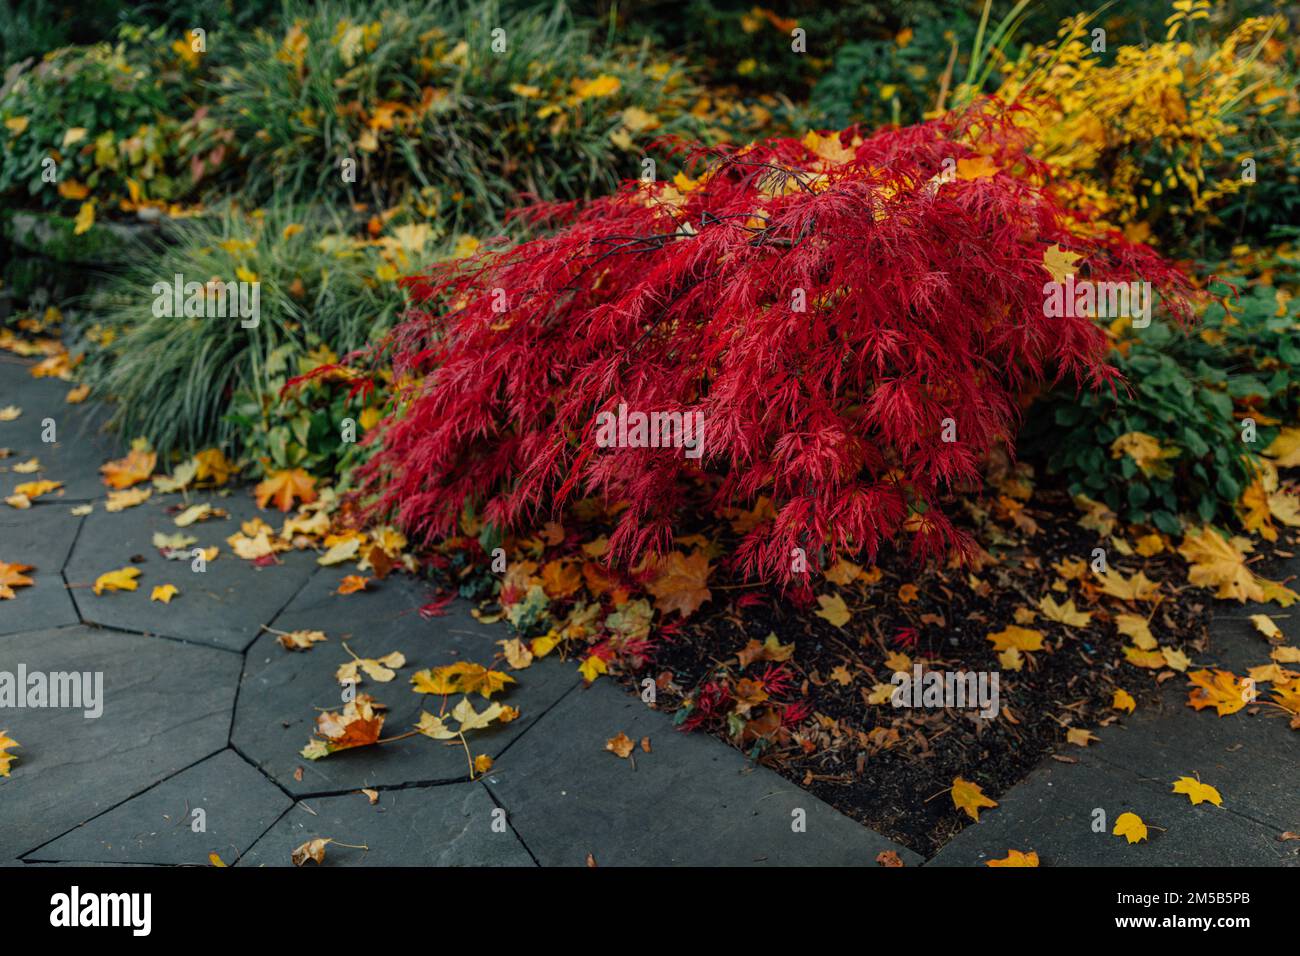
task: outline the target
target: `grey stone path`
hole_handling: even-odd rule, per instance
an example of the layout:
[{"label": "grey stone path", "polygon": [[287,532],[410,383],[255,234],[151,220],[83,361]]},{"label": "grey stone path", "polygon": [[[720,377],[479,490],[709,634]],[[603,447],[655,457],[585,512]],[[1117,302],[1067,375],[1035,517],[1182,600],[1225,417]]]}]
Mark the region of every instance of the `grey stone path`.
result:
[{"label": "grey stone path", "polygon": [[[572,664],[547,659],[515,675],[520,682],[499,698],[522,711],[520,719],[469,735],[473,752],[494,758],[492,771],[471,781],[463,746],[418,736],[308,762],[299,756],[319,711],[341,707],[335,669],[350,657],[403,652],[408,663],[389,684],[365,680],[360,688],[388,705],[384,736],[403,733],[435,702],[410,691],[413,671],[461,660],[488,662],[507,628],[478,624],[461,603],[428,622],[416,612],[430,597],[420,582],[396,576],[344,599],[333,593],[346,568],[318,568],[311,553],[288,553],[280,566],[260,569],[231,555],[224,539],[255,510],[245,490],[212,500],[232,516],[187,528],[202,546],[218,544],[223,554],[201,574],[160,556],[149,540],[155,531],[175,532],[166,495],[114,515],[104,511],[98,466],[124,449],[95,432],[102,410],[63,404],[67,383],[30,378],[26,364],[0,354],[0,404],[23,407],[20,420],[0,424],[0,445],[15,452],[3,465],[38,456],[40,476],[0,472],[0,498],[35,476],[65,481],[66,489],[21,512],[0,504],[0,559],[35,565],[35,585],[0,603],[0,671],[100,671],[104,680],[104,715],[92,720],[71,709],[2,709],[0,727],[22,744],[10,778],[0,778],[0,865],[101,864],[207,865],[210,852],[232,865],[290,866],[290,850],[313,838],[331,838],[326,865],[585,865],[589,854],[599,865],[873,865],[881,850],[894,850],[910,866],[924,861],[707,735],[678,733],[668,719],[605,678],[584,690]],[[1128,718],[1070,765],[1049,760],[935,856],[935,865],[977,865],[1012,848],[1037,851],[1045,864],[1235,863],[1296,865],[1298,843],[1277,841],[1282,830],[1300,831],[1300,737],[1280,721],[1242,715],[1222,720],[1183,708],[1183,681],[1174,681],[1161,711]],[[1260,661],[1261,641],[1247,631],[1246,609],[1216,624],[1216,652],[1239,671]],[[1165,830],[1135,848],[1089,827],[1097,806],[1112,819],[1128,808]],[[1197,774],[1223,792],[1226,808],[1195,807],[1167,790],[1174,777]],[[134,559],[141,573],[139,590],[94,596],[89,584]],[[304,653],[284,651],[263,627],[323,630],[329,639]],[[626,761],[604,751],[604,741],[621,732],[651,745]],[[151,587],[167,582],[181,589],[170,605],[149,602]],[[41,418],[58,420],[59,445],[40,443]],[[92,500],[91,515],[71,516],[73,504]],[[797,810],[806,811],[806,832],[791,829]],[[373,805],[361,789],[379,792]]]}]

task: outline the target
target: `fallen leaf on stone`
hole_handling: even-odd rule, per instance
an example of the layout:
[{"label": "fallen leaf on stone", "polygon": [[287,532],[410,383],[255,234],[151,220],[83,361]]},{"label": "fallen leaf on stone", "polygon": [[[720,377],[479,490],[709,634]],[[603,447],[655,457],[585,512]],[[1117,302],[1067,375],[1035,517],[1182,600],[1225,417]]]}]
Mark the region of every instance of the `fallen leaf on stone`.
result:
[{"label": "fallen leaf on stone", "polygon": [[326,553],[317,559],[317,563],[322,566],[331,566],[340,564],[351,559],[357,555],[362,541],[359,537],[351,537],[335,544],[328,549]]},{"label": "fallen leaf on stone", "polygon": [[416,693],[446,695],[460,693],[468,694],[477,691],[486,700],[507,685],[516,682],[514,678],[502,672],[488,669],[477,663],[463,661],[417,672],[410,678]]},{"label": "fallen leaf on stone", "polygon": [[880,851],[875,859],[878,865],[889,868],[898,868],[904,866],[904,862],[896,851],[890,850]]},{"label": "fallen leaf on stone", "polygon": [[24,497],[33,500],[63,487],[63,482],[43,479],[36,481],[23,483],[18,485],[14,488],[14,495]]},{"label": "fallen leaf on stone", "polygon": [[295,500],[305,503],[316,501],[315,479],[301,469],[274,471],[255,487],[254,492],[259,508],[265,508],[268,502],[273,502],[281,512],[287,512],[292,508]]},{"label": "fallen leaf on stone", "polygon": [[504,710],[501,704],[493,702],[487,706],[483,712],[476,712],[468,697],[463,697],[453,710],[452,715],[460,724],[460,732],[487,727],[491,722],[501,716]]},{"label": "fallen leaf on stone", "polygon": [[96,595],[100,595],[105,591],[117,591],[121,590],[132,591],[136,590],[138,586],[137,579],[141,573],[138,568],[128,566],[99,576],[93,586],[93,590]]},{"label": "fallen leaf on stone", "polygon": [[960,810],[964,811],[977,823],[979,819],[979,809],[984,808],[992,808],[998,806],[997,802],[983,794],[982,789],[979,785],[964,779],[959,776],[954,779],[951,790],[951,794],[954,805]]},{"label": "fallen leaf on stone", "polygon": [[304,843],[292,851],[291,858],[293,865],[301,867],[309,860],[313,861],[318,865],[322,863],[325,857],[325,846],[334,841],[328,838],[317,838]]},{"label": "fallen leaf on stone", "polygon": [[210,852],[208,858],[211,865],[217,868],[225,868],[228,866],[215,851],[214,852]]},{"label": "fallen leaf on stone", "polygon": [[1282,632],[1268,615],[1260,614],[1249,615],[1250,621],[1257,631],[1262,634],[1268,639],[1272,641],[1281,641],[1285,638]]},{"label": "fallen leaf on stone", "polygon": [[11,469],[15,474],[33,474],[40,470],[40,464],[38,458],[32,458],[27,461],[14,464]]},{"label": "fallen leaf on stone", "polygon": [[161,552],[183,551],[193,544],[197,543],[197,538],[179,532],[171,534],[166,534],[162,532],[155,532],[152,536],[151,541],[152,545]]},{"label": "fallen leaf on stone", "polygon": [[154,476],[152,480],[153,487],[161,493],[174,493],[184,490],[194,481],[197,473],[197,462],[192,458],[175,467],[171,476]]},{"label": "fallen leaf on stone", "polygon": [[308,650],[316,643],[326,641],[327,637],[322,631],[314,630],[297,630],[289,632],[275,632],[279,644],[286,649],[291,651]]},{"label": "fallen leaf on stone", "polygon": [[1035,850],[1027,853],[1013,849],[1009,849],[1007,857],[1000,859],[993,859],[986,861],[986,866],[991,867],[1039,867],[1039,859]]},{"label": "fallen leaf on stone", "polygon": [[1222,807],[1222,798],[1217,789],[1191,777],[1183,776],[1174,782],[1171,792],[1186,794],[1194,806],[1204,802],[1209,802],[1218,807]]},{"label": "fallen leaf on stone", "polygon": [[376,805],[379,799],[379,792],[373,789],[364,788],[360,791],[368,798],[370,805]]},{"label": "fallen leaf on stone", "polygon": [[1287,646],[1279,646],[1272,650],[1271,656],[1274,661],[1281,664],[1289,664],[1300,663],[1300,648]]},{"label": "fallen leaf on stone", "polygon": [[89,504],[85,504],[83,505],[76,506],[69,510],[72,516],[83,516],[93,513],[93,505]]},{"label": "fallen leaf on stone", "polygon": [[0,408],[0,422],[8,422],[16,420],[22,413],[21,408],[12,405]]},{"label": "fallen leaf on stone", "polygon": [[177,527],[188,527],[196,523],[218,515],[217,510],[209,503],[194,504],[185,509],[175,517],[174,522]]},{"label": "fallen leaf on stone", "polygon": [[1300,599],[1300,595],[1276,582],[1257,577],[1246,565],[1246,557],[1237,539],[1227,540],[1207,525],[1198,531],[1189,531],[1178,551],[1189,562],[1188,581],[1197,587],[1217,588],[1215,596],[1222,599],[1234,599],[1240,602],[1253,601],[1261,602],[1274,601],[1285,607]]},{"label": "fallen leaf on stone", "polygon": [[26,576],[26,572],[34,570],[33,566],[16,563],[7,563],[0,560],[0,599],[6,600],[16,598],[14,588],[26,587],[31,586],[34,582],[32,578]]},{"label": "fallen leaf on stone", "polygon": [[1124,812],[1116,819],[1112,834],[1126,838],[1129,844],[1137,843],[1148,839],[1148,827],[1137,814],[1130,812]]},{"label": "fallen leaf on stone", "polygon": [[1167,665],[1172,669],[1179,672],[1185,672],[1192,663],[1185,653],[1179,650],[1165,646],[1160,649],[1163,657]]},{"label": "fallen leaf on stone", "polygon": [[343,578],[338,587],[336,592],[340,595],[346,595],[365,590],[371,578],[355,575],[348,575]]},{"label": "fallen leaf on stone", "polygon": [[607,740],[605,744],[605,749],[619,757],[625,759],[629,757],[635,747],[634,743],[624,732],[620,732],[614,737]]},{"label": "fallen leaf on stone", "polygon": [[108,462],[100,468],[104,484],[113,489],[125,489],[150,478],[156,463],[156,453],[133,448],[124,458]]},{"label": "fallen leaf on stone", "polygon": [[1122,689],[1116,689],[1112,701],[1112,707],[1117,710],[1125,711],[1131,714],[1135,711],[1136,705],[1135,699],[1126,691]]},{"label": "fallen leaf on stone", "polygon": [[0,777],[9,777],[11,763],[18,759],[16,755],[7,752],[9,748],[18,747],[22,745],[7,735],[7,731],[0,730]]},{"label": "fallen leaf on stone", "polygon": [[158,585],[153,588],[151,592],[150,600],[168,604],[175,595],[179,593],[179,589],[174,585],[169,583],[162,585]]},{"label": "fallen leaf on stone", "polygon": [[[404,655],[400,652],[392,652],[380,658],[374,659],[356,657],[352,660],[340,666],[336,672],[336,679],[342,684],[360,684],[360,671],[377,682],[391,682],[396,676],[394,668],[402,668],[406,662]],[[344,643],[344,648],[351,652]]]},{"label": "fallen leaf on stone", "polygon": [[1230,715],[1243,709],[1251,696],[1250,688],[1231,672],[1223,670],[1211,671],[1202,668],[1187,675],[1189,682],[1193,688],[1190,692],[1187,704],[1198,711],[1207,707],[1214,707],[1219,717]]},{"label": "fallen leaf on stone", "polygon": [[508,640],[498,642],[503,648],[503,653],[509,666],[516,670],[528,668],[533,663],[534,655],[531,649],[525,646],[519,638],[512,638]]},{"label": "fallen leaf on stone", "polygon": [[150,498],[153,490],[149,488],[133,488],[125,490],[109,492],[105,506],[107,512],[116,513],[139,505]]},{"label": "fallen leaf on stone", "polygon": [[488,772],[492,767],[494,763],[492,757],[486,754],[480,754],[475,756],[473,763],[473,768],[476,773],[481,774]]},{"label": "fallen leaf on stone", "polygon": [[1067,732],[1067,741],[1072,744],[1082,747],[1086,747],[1092,742],[1100,740],[1095,735],[1086,729],[1076,728],[1070,728]]},{"label": "fallen leaf on stone", "polygon": [[316,717],[316,734],[320,739],[311,741],[300,753],[306,759],[317,760],[340,750],[375,744],[379,739],[385,717],[379,712],[380,706],[369,695],[361,694],[352,701],[346,704],[342,712],[325,712]]}]

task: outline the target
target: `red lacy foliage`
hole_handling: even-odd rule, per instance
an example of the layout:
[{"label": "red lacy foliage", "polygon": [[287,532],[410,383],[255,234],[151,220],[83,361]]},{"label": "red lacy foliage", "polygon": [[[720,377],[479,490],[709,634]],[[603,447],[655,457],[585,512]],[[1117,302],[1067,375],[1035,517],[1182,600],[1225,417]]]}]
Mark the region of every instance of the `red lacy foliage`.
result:
[{"label": "red lacy foliage", "polygon": [[[1167,313],[1188,319],[1187,283],[1172,265],[1113,231],[1084,237],[1052,197],[1049,170],[1027,156],[1011,125],[989,113],[882,132],[859,144],[850,162],[830,163],[796,139],[778,139],[716,158],[697,187],[628,183],[617,195],[559,210],[555,234],[434,270],[411,283],[416,302],[450,307],[414,312],[389,342],[398,374],[413,382],[403,413],[382,430],[382,447],[362,475],[376,514],[392,515],[417,537],[452,533],[466,503],[502,527],[520,527],[591,493],[628,503],[611,538],[612,554],[623,561],[671,546],[670,522],[703,471],[713,480],[712,507],[750,506],[762,495],[774,501],[777,516],[748,533],[737,556],[742,571],[790,582],[792,549],[803,548],[811,568],[845,550],[869,554],[904,531],[919,558],[966,546],[962,535],[935,506],[947,490],[976,483],[984,452],[1013,438],[1020,390],[1064,377],[1091,388],[1114,384],[1104,332],[1088,318],[1044,318],[1044,252],[1053,242],[1081,255],[1078,279],[1152,282]],[[596,416],[621,404],[640,411],[704,413],[704,459],[687,459],[680,449],[596,447]],[[939,182],[944,160],[977,157],[973,143],[999,167],[995,175]],[[957,442],[942,441],[943,419],[955,419]],[[806,290],[806,311],[797,311],[796,288]]]}]

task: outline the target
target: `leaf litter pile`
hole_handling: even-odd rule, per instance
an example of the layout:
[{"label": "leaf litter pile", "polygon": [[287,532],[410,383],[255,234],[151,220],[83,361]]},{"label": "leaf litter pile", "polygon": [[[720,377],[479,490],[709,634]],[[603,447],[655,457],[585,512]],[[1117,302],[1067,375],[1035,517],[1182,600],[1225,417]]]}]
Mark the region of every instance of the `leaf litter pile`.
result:
[{"label": "leaf litter pile", "polygon": [[[1186,685],[1186,706],[1220,719],[1279,718],[1300,731],[1300,649],[1269,615],[1253,615],[1259,663],[1243,675],[1200,665],[1211,654],[1206,627],[1214,600],[1292,605],[1298,598],[1288,583],[1268,577],[1270,557],[1292,557],[1300,509],[1278,470],[1300,467],[1300,430],[1284,428],[1242,523],[1250,538],[1190,526],[1181,537],[1123,524],[1105,506],[1035,481],[1033,467],[992,459],[983,493],[947,502],[979,546],[971,559],[921,567],[904,554],[883,551],[870,566],[842,559],[821,571],[810,561],[811,590],[783,592],[745,580],[733,567],[739,539],[773,514],[766,500],[677,539],[674,552],[621,569],[608,564],[609,537],[621,509],[588,498],[529,536],[496,537],[470,516],[433,550],[413,552],[401,531],[389,526],[361,528],[354,502],[300,470],[271,472],[251,489],[257,503],[280,527],[255,516],[225,538],[234,559],[273,569],[284,551],[313,549],[321,566],[356,565],[337,590],[340,600],[382,600],[384,578],[401,572],[426,578],[434,592],[420,616],[435,619],[456,596],[473,601],[478,620],[511,624],[516,636],[484,646],[479,661],[455,660],[411,671],[402,648],[369,660],[336,641],[338,685],[355,691],[341,709],[320,713],[300,755],[310,761],[415,735],[464,750],[470,779],[492,768],[491,757],[473,752],[474,732],[521,716],[507,698],[537,660],[553,654],[572,663],[580,680],[615,679],[672,716],[680,731],[710,733],[782,774],[842,812],[927,855],[985,810],[1047,754],[1065,762],[1097,740],[1094,731],[1156,702],[1158,686],[1172,680]],[[209,448],[161,473],[148,443],[138,439],[125,457],[102,466],[106,499],[71,509],[120,511],[164,495],[171,526],[156,530],[152,543],[166,559],[230,560],[218,546],[199,550],[186,530],[198,522],[230,520],[219,501],[239,491],[233,481],[245,466]],[[998,713],[982,720],[976,708],[894,707],[892,676],[917,670],[998,673]],[[185,601],[184,590],[171,581],[147,581],[125,554],[122,565],[80,585],[106,601],[146,585],[150,602]],[[4,502],[16,510],[57,501],[63,484],[35,459],[0,465],[19,482]],[[0,600],[19,600],[42,572],[18,555],[0,554]],[[386,696],[401,691],[421,694],[427,705],[414,727],[385,728]],[[331,640],[323,631],[278,632],[284,653],[317,652]],[[1223,799],[1212,785],[1184,776],[1172,788],[1196,803]],[[1134,814],[1123,814],[1112,833],[1132,844],[1147,839],[1147,824]],[[21,765],[20,744],[0,730],[0,777]],[[634,743],[618,728],[609,728],[609,753],[634,760]],[[1037,866],[1036,854],[1014,850],[991,866]],[[297,855],[320,862],[327,839]]]}]

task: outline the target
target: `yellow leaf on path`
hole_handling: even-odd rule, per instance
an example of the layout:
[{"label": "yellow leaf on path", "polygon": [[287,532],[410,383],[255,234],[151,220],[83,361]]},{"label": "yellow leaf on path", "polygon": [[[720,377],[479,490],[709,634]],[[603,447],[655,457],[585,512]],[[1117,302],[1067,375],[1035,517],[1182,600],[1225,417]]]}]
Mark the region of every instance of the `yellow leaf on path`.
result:
[{"label": "yellow leaf on path", "polygon": [[525,669],[533,664],[534,656],[533,651],[518,638],[512,638],[507,640],[498,642],[503,648],[504,655],[509,666],[516,670]]},{"label": "yellow leaf on path", "polygon": [[1201,669],[1186,675],[1193,688],[1186,703],[1198,711],[1207,707],[1214,707],[1219,717],[1227,716],[1242,710],[1253,696],[1252,686],[1237,678],[1231,671]]},{"label": "yellow leaf on path", "polygon": [[665,615],[677,610],[684,620],[712,597],[707,582],[711,569],[707,556],[703,550],[695,550],[689,557],[679,552],[672,552],[658,567],[657,575],[646,587],[655,598],[656,608]]},{"label": "yellow leaf on path", "polygon": [[175,517],[174,522],[177,527],[188,527],[213,515],[216,511],[210,503],[201,503],[190,506]]},{"label": "yellow leaf on path", "polygon": [[1116,689],[1114,693],[1111,705],[1113,709],[1125,711],[1131,714],[1135,711],[1136,703],[1135,699],[1126,691],[1122,689]]},{"label": "yellow leaf on path", "polygon": [[480,754],[475,756],[473,763],[474,771],[479,774],[483,774],[491,770],[494,763],[493,759],[488,754]]},{"label": "yellow leaf on path", "polygon": [[14,487],[14,495],[35,499],[63,487],[63,482],[44,479],[37,481],[22,483]]},{"label": "yellow leaf on path", "polygon": [[633,740],[628,737],[624,732],[620,733],[606,741],[605,745],[605,749],[619,757],[625,759],[629,757],[635,746]]},{"label": "yellow leaf on path", "polygon": [[105,511],[112,513],[117,513],[129,508],[138,506],[152,496],[152,488],[131,488],[126,490],[109,492],[105,505]]},{"label": "yellow leaf on path", "polygon": [[1026,853],[1013,849],[1009,849],[1007,857],[1000,859],[991,859],[986,861],[985,865],[989,867],[1039,867],[1039,859],[1035,850]]},{"label": "yellow leaf on path", "polygon": [[356,658],[340,666],[336,672],[336,678],[340,684],[359,684],[361,681],[360,674],[363,670],[368,677],[378,682],[391,682],[396,676],[394,668],[402,668],[406,662],[404,655],[400,652],[392,652],[380,658]]},{"label": "yellow leaf on path", "polygon": [[851,619],[852,615],[844,601],[838,594],[818,596],[818,602],[821,608],[813,613],[837,627],[842,627]]},{"label": "yellow leaf on path", "polygon": [[1086,747],[1091,743],[1100,739],[1091,732],[1085,729],[1079,728],[1070,728],[1067,732],[1067,741],[1072,744],[1082,747]]},{"label": "yellow leaf on path", "polygon": [[1258,577],[1247,567],[1245,554],[1235,541],[1226,540],[1207,525],[1196,531],[1189,531],[1178,551],[1190,564],[1188,579],[1190,583],[1199,587],[1218,587],[1215,596],[1224,599],[1234,599],[1240,602],[1277,600],[1283,606],[1287,606],[1299,597],[1292,591],[1278,584]]},{"label": "yellow leaf on path", "polygon": [[0,422],[8,422],[13,421],[20,417],[22,413],[21,407],[11,406],[0,407]]},{"label": "yellow leaf on path", "polygon": [[360,575],[346,575],[342,580],[339,585],[336,592],[340,595],[346,595],[366,590],[367,585],[371,579]]},{"label": "yellow leaf on path", "polygon": [[1043,266],[1052,276],[1055,282],[1064,283],[1068,277],[1076,272],[1076,263],[1082,258],[1080,254],[1062,250],[1059,244],[1054,244],[1044,252],[1042,262]]},{"label": "yellow leaf on path", "polygon": [[69,404],[80,404],[87,398],[90,392],[90,387],[87,383],[71,388],[65,396],[65,402]]},{"label": "yellow leaf on path", "polygon": [[26,576],[26,572],[33,570],[32,566],[16,563],[7,563],[0,560],[0,600],[14,599],[16,597],[14,588],[31,586],[34,582],[32,578]]},{"label": "yellow leaf on path", "polygon": [[1271,654],[1272,659],[1279,663],[1285,664],[1300,663],[1300,648],[1287,646],[1280,646],[1274,648]]},{"label": "yellow leaf on path", "polygon": [[0,777],[10,777],[10,765],[17,759],[17,755],[8,753],[7,750],[14,747],[22,747],[17,741],[7,735],[7,731],[0,730]]},{"label": "yellow leaf on path", "polygon": [[959,776],[954,779],[951,791],[953,803],[958,809],[966,812],[974,821],[979,822],[979,809],[995,807],[999,804],[983,794],[982,789],[979,785],[964,779]]},{"label": "yellow leaf on path", "polygon": [[277,634],[277,642],[288,651],[309,650],[316,643],[326,641],[327,637],[323,632],[316,630],[299,630]]},{"label": "yellow leaf on path", "polygon": [[269,501],[273,501],[276,507],[283,512],[290,511],[295,500],[307,505],[316,500],[315,479],[300,468],[272,472],[254,488],[254,492],[258,506],[264,509]]},{"label": "yellow leaf on path", "polygon": [[81,235],[88,231],[93,225],[95,221],[95,200],[90,200],[82,204],[74,220],[74,235]]},{"label": "yellow leaf on path", "polygon": [[150,597],[151,602],[156,601],[166,604],[169,604],[172,598],[179,593],[179,589],[174,585],[169,583],[162,585],[157,585],[152,589]]},{"label": "yellow leaf on path", "polygon": [[141,573],[138,568],[128,566],[99,576],[93,586],[93,590],[96,595],[100,595],[105,591],[116,591],[120,590],[133,591],[137,589],[138,585],[137,579]]},{"label": "yellow leaf on path", "polygon": [[454,739],[458,736],[457,732],[449,728],[442,718],[422,711],[420,719],[416,726],[418,732],[433,739],[440,740],[449,740]]},{"label": "yellow leaf on path", "polygon": [[589,655],[582,663],[579,668],[579,672],[587,683],[592,683],[599,675],[607,673],[607,666],[605,661],[601,658],[595,655]]},{"label": "yellow leaf on path", "polygon": [[317,559],[317,563],[322,566],[330,566],[339,564],[349,560],[357,555],[361,542],[361,538],[353,537],[339,542],[328,549],[326,553]]},{"label": "yellow leaf on path", "polygon": [[220,868],[225,868],[228,866],[215,851],[209,853],[209,857],[208,858],[213,867]]},{"label": "yellow leaf on path", "polygon": [[1209,802],[1218,807],[1222,807],[1222,798],[1217,789],[1191,777],[1183,776],[1173,783],[1172,792],[1186,794],[1194,806],[1204,802]]},{"label": "yellow leaf on path", "polygon": [[1039,631],[1025,628],[1015,625],[1011,625],[1002,631],[988,634],[986,639],[992,642],[995,650],[1002,651],[1012,648],[1027,652],[1038,651],[1042,649],[1044,635]]},{"label": "yellow leaf on path", "polygon": [[503,713],[502,704],[494,702],[488,705],[482,713],[476,712],[468,697],[463,697],[453,710],[451,715],[461,724],[459,729],[462,733],[469,730],[484,728]]},{"label": "yellow leaf on path", "polygon": [[100,468],[105,486],[114,489],[126,489],[151,477],[156,463],[156,453],[134,449],[123,458],[108,462]]},{"label": "yellow leaf on path", "polygon": [[1116,820],[1112,834],[1125,837],[1130,845],[1148,839],[1148,827],[1137,814],[1130,812],[1124,812]]},{"label": "yellow leaf on path", "polygon": [[1042,598],[1038,606],[1040,610],[1048,619],[1074,627],[1086,627],[1089,623],[1092,616],[1091,612],[1082,612],[1078,611],[1072,598],[1060,605],[1049,595]]}]

